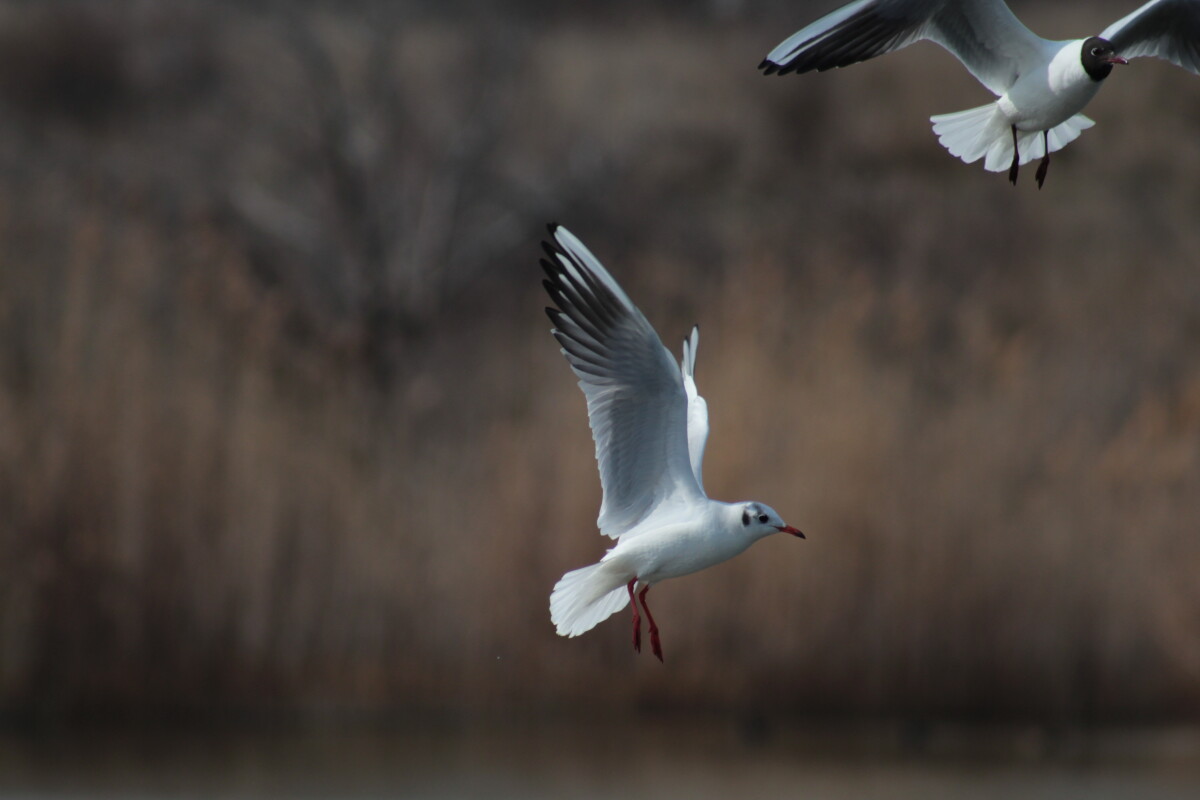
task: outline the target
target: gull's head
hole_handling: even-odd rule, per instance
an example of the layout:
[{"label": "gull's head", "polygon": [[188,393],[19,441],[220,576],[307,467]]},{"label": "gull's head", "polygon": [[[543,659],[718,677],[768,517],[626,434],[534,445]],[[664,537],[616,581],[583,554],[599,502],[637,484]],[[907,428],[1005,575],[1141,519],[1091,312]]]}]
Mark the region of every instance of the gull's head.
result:
[{"label": "gull's head", "polygon": [[779,532],[787,533],[802,538],[806,538],[801,531],[784,523],[781,517],[771,508],[762,503],[751,502],[742,504],[740,521],[743,529],[747,534],[757,538]]},{"label": "gull's head", "polygon": [[1091,37],[1083,41],[1081,52],[1081,61],[1084,68],[1090,78],[1095,81],[1101,81],[1108,76],[1115,64],[1124,65],[1128,63],[1127,59],[1117,55],[1113,44],[1107,40],[1100,37]]}]

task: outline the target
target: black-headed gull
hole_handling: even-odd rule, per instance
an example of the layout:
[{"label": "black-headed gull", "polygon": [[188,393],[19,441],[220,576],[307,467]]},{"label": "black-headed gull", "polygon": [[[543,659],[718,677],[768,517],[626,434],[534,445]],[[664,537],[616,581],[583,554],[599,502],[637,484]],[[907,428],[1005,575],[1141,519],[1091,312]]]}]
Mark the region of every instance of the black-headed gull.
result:
[{"label": "black-headed gull", "polygon": [[761,538],[779,532],[804,537],[767,505],[756,502],[725,503],[709,499],[702,488],[701,464],[708,431],[707,406],[693,383],[698,329],[683,341],[683,358],[678,366],[649,322],[589,250],[564,227],[550,225],[553,243],[545,242],[545,288],[558,308],[546,308],[556,337],[585,395],[603,492],[597,527],[617,542],[598,563],[566,573],[555,586],[550,597],[551,618],[560,636],[578,636],[631,603],[633,608],[633,647],[640,652],[641,623],[638,600],[646,615],[652,651],[662,661],[659,632],[645,599],[652,584],[692,573],[732,558]]},{"label": "black-headed gull", "polygon": [[1156,56],[1200,75],[1200,0],[1152,0],[1095,36],[1083,39],[1053,41],[1040,38],[1022,24],[1002,0],[857,0],[823,17],[784,40],[758,66],[765,74],[822,71],[864,61],[928,38],[956,56],[977,80],[999,97],[995,102],[973,109],[931,117],[935,133],[950,152],[970,164],[984,157],[984,168],[995,173],[1008,167],[1010,180],[1016,184],[1019,165],[1042,157],[1036,176],[1039,188],[1045,179],[1050,153],[1062,148],[1095,123],[1081,113],[1114,66],[1135,57]]}]

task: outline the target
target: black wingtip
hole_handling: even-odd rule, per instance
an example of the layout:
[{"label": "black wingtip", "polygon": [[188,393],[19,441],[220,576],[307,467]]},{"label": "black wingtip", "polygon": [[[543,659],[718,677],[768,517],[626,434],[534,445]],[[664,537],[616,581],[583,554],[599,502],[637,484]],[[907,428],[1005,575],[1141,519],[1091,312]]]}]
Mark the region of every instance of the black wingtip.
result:
[{"label": "black wingtip", "polygon": [[555,236],[557,229],[562,226],[558,223],[553,221],[547,224],[547,229],[551,236]]},{"label": "black wingtip", "polygon": [[789,64],[781,64],[765,59],[758,67],[766,76],[775,75],[784,76],[797,70],[794,62]]}]

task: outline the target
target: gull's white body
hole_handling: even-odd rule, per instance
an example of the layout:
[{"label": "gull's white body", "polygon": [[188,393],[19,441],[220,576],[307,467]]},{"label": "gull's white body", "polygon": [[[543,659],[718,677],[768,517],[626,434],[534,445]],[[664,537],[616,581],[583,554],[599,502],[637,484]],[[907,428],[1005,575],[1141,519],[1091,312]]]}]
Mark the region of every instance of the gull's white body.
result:
[{"label": "gull's white body", "polygon": [[760,538],[778,532],[774,529],[763,529],[754,537],[739,535],[741,506],[706,499],[677,514],[654,518],[625,533],[597,564],[569,572],[560,579],[551,595],[551,618],[559,634],[570,637],[580,635],[626,606],[629,601],[628,583],[636,578],[637,586],[650,586],[669,578],[681,577],[721,563],[739,554]]},{"label": "gull's white body", "polygon": [[[546,309],[555,325],[554,333],[585,394],[604,494],[597,523],[602,533],[618,540],[598,563],[566,573],[554,587],[550,600],[551,618],[561,636],[578,636],[626,606],[638,589],[644,607],[647,588],[663,580],[683,576],[732,558],[761,538],[781,531],[803,536],[782,521],[772,509],[760,503],[726,503],[709,499],[704,492],[701,471],[708,430],[707,405],[696,389],[694,373],[699,331],[695,328],[684,342],[683,357],[678,365],[641,312],[583,244],[564,228],[552,226],[554,245],[547,244],[546,289],[559,308]],[[650,630],[655,653],[661,658],[656,626],[650,616]],[[635,647],[639,647],[639,614],[634,604]]]},{"label": "gull's white body", "polygon": [[[927,38],[946,48],[998,98],[995,102],[975,109],[932,117],[935,133],[950,152],[970,164],[984,157],[986,170],[1001,171],[1013,162],[1013,126],[1017,132],[1020,165],[1062,148],[1094,123],[1080,113],[1097,92],[1105,76],[1091,77],[1080,60],[1085,39],[1049,40],[1036,36],[1014,16],[1003,0],[856,0],[798,31],[775,48],[760,65],[767,73],[830,69],[873,58]],[[1152,0],[1100,33],[1122,59],[1154,55],[1200,75],[1200,0]]]},{"label": "gull's white body", "polygon": [[1022,73],[1019,79],[995,102],[1007,121],[1017,126],[1018,130],[1035,132],[1052,128],[1079,112],[1097,93],[1101,84],[1090,79],[1080,63],[1079,52],[1084,40],[1080,39],[1066,42],[1042,42],[1042,53],[1031,69]]},{"label": "gull's white body", "polygon": [[1084,39],[1063,42],[1040,40],[1031,66],[993,103],[964,111],[931,117],[939,140],[952,154],[970,164],[984,157],[986,170],[997,172],[1009,168],[1013,154],[1012,127],[1016,127],[1021,164],[1044,157],[1048,142],[1050,152],[1055,152],[1078,137],[1082,131],[1095,125],[1092,120],[1079,113],[1097,93],[1101,84],[1091,79],[1082,67],[1078,55]]}]

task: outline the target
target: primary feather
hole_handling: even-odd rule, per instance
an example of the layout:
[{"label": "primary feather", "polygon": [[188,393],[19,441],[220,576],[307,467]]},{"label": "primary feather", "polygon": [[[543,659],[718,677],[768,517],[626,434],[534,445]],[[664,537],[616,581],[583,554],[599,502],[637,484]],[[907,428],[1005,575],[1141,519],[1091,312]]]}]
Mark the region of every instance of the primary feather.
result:
[{"label": "primary feather", "polygon": [[647,320],[585,246],[562,226],[551,226],[555,244],[546,247],[550,260],[541,261],[547,275],[545,287],[559,308],[546,308],[559,343],[585,394],[604,496],[597,523],[603,534],[617,538],[641,523],[659,508],[704,497],[690,462],[687,434],[688,399],[680,369]]}]

